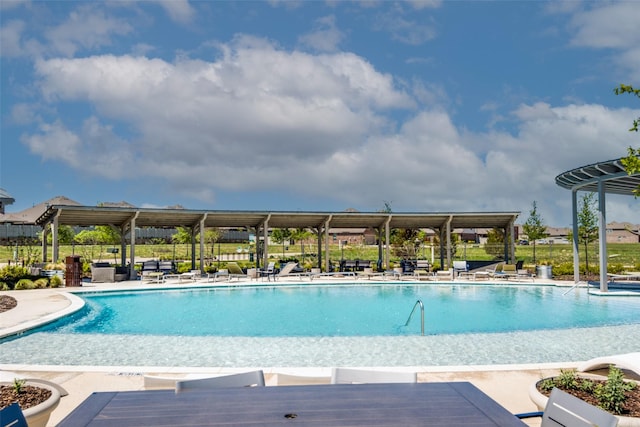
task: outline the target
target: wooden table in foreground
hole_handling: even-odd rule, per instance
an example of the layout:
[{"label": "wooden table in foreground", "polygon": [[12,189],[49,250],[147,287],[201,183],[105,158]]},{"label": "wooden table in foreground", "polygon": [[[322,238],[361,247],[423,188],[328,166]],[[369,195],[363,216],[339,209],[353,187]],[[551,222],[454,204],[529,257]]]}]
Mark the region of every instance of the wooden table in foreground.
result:
[{"label": "wooden table in foreground", "polygon": [[321,426],[473,426],[526,426],[519,419],[469,382],[443,382],[439,383],[394,384],[355,384],[234,388],[224,388],[176,394],[173,390],[161,390],[93,393],[60,423],[58,427],[99,426],[215,426],[298,425]]}]

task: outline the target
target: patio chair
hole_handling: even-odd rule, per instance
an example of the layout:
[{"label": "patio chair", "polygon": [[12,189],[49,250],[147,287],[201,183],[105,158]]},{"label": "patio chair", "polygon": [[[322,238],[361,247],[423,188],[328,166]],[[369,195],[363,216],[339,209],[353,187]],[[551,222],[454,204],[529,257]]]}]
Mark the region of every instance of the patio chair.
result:
[{"label": "patio chair", "polygon": [[232,387],[244,387],[265,386],[265,382],[264,375],[262,370],[248,372],[217,377],[178,381],[176,383],[176,393],[192,390],[204,390],[213,388]]},{"label": "patio chair", "polygon": [[331,384],[352,384],[375,383],[417,383],[417,374],[414,372],[395,372],[371,370],[365,370],[345,368],[332,368]]},{"label": "patio chair", "polygon": [[575,427],[590,427],[594,426],[603,427],[614,427],[618,425],[618,420],[615,416],[557,388],[554,388],[551,393],[543,412],[536,412],[516,414],[518,418],[523,419],[537,417],[542,417],[540,427],[568,426]]},{"label": "patio chair", "polygon": [[28,427],[26,420],[21,408],[17,402],[15,402],[0,410],[0,421],[2,427]]},{"label": "patio chair", "polygon": [[469,269],[468,265],[466,261],[453,261],[453,264],[454,278],[458,277],[459,278],[469,277]]},{"label": "patio chair", "polygon": [[262,278],[266,277],[269,281],[271,276],[275,276],[276,273],[275,262],[269,262],[266,268],[262,269],[261,268],[258,272],[259,277]]},{"label": "patio chair", "polygon": [[230,281],[234,278],[238,279],[242,278],[246,278],[248,277],[247,273],[244,272],[237,263],[233,262],[232,262],[227,263],[228,276],[228,280]]}]

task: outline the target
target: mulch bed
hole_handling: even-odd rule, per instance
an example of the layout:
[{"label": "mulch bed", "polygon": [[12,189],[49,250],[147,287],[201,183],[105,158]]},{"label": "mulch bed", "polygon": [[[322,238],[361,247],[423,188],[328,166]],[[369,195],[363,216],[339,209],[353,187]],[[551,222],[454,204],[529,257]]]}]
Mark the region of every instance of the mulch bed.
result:
[{"label": "mulch bed", "polygon": [[[625,392],[626,398],[624,409],[624,413],[620,414],[613,414],[616,415],[620,415],[628,417],[640,417],[640,386],[636,386],[635,389]],[[564,391],[579,398],[584,401],[594,406],[598,406],[598,401],[593,394],[585,391],[572,389],[566,389],[562,387],[557,387]],[[538,391],[547,397],[550,395],[550,391],[543,391],[538,386]],[[591,380],[595,383],[603,383],[604,381]]]},{"label": "mulch bed", "polygon": [[21,393],[17,394],[13,386],[11,385],[0,386],[0,409],[8,406],[14,402],[18,402],[22,410],[38,405],[48,399],[52,394],[50,390],[33,386],[24,385],[21,389]]},{"label": "mulch bed", "polygon": [[0,295],[0,313],[7,311],[17,306],[17,302],[16,299],[10,296],[6,295]]}]

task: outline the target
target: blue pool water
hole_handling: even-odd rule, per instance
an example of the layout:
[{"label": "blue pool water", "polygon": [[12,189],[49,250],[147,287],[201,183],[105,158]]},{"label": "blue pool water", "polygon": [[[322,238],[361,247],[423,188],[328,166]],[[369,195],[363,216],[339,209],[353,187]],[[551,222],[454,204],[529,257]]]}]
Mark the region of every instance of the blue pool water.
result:
[{"label": "blue pool water", "polygon": [[[585,289],[570,290],[548,286],[433,285],[411,286],[406,285],[350,286],[306,284],[295,286],[93,294],[84,296],[88,306],[77,314],[24,335],[0,341],[0,366],[14,364],[140,367],[284,367],[488,365],[578,361],[605,355],[640,351],[640,298],[589,296]],[[425,304],[425,336],[420,336],[420,312],[416,311],[409,326],[404,325],[417,299]]]},{"label": "blue pool water", "polygon": [[48,328],[60,333],[192,336],[299,337],[306,336],[392,336],[420,334],[420,313],[416,312],[408,326],[404,326],[418,298],[425,306],[425,335],[519,331],[627,324],[638,322],[640,300],[599,298],[583,293],[562,294],[567,290],[554,287],[532,286],[479,286],[475,285],[387,286],[366,287],[359,285],[346,287],[282,287],[167,291],[93,295],[86,297],[87,308],[82,317]]}]

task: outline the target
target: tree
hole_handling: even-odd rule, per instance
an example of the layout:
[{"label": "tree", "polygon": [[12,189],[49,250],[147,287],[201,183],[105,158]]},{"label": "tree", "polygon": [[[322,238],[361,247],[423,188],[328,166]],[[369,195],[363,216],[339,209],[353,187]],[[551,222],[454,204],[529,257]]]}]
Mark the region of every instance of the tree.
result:
[{"label": "tree", "polygon": [[302,262],[304,265],[305,255],[304,246],[304,242],[314,234],[308,230],[304,228],[296,228],[291,234],[291,238],[295,241],[300,243],[302,258]]},{"label": "tree", "polygon": [[595,211],[595,193],[587,193],[582,197],[577,215],[578,223],[578,242],[584,244],[585,250],[586,273],[589,274],[588,255],[588,244],[598,239],[598,231],[599,231],[597,215]]},{"label": "tree", "polygon": [[[629,147],[627,157],[623,158],[621,162],[628,174],[631,175],[640,173],[640,147],[635,149],[633,147]],[[620,87],[614,89],[614,93],[617,95],[628,93],[636,96],[640,98],[640,89],[635,89],[629,85],[620,84]],[[633,126],[628,130],[637,132],[640,125],[640,118],[633,120]],[[640,185],[633,190],[635,197],[640,197]]]},{"label": "tree", "polygon": [[[58,227],[58,243],[67,245],[72,243],[75,237],[75,233],[72,227],[68,225],[62,225]],[[50,244],[52,243],[52,233],[47,233],[47,243]],[[42,233],[39,234],[42,236]]]},{"label": "tree", "polygon": [[536,262],[536,240],[543,238],[547,236],[546,227],[543,223],[543,219],[542,218],[537,211],[537,204],[534,200],[532,204],[532,209],[529,214],[528,218],[523,226],[523,231],[527,236],[529,240],[533,245],[533,259],[534,265]]},{"label": "tree", "polygon": [[214,259],[214,254],[215,244],[221,237],[221,233],[218,228],[209,228],[205,230],[204,239],[205,243],[210,245],[210,249],[211,257],[209,258]]},{"label": "tree", "polygon": [[491,229],[487,233],[487,240],[484,246],[485,252],[490,255],[494,256],[495,259],[504,259],[504,244],[505,234],[503,230],[498,228]]},{"label": "tree", "polygon": [[283,259],[285,256],[285,242],[288,242],[292,236],[292,232],[287,228],[274,228],[271,233],[271,238],[275,243],[283,245]]},{"label": "tree", "polygon": [[172,243],[181,244],[187,244],[187,252],[186,257],[189,258],[189,247],[192,241],[192,235],[190,229],[183,227],[176,227],[176,233],[171,236]]}]

